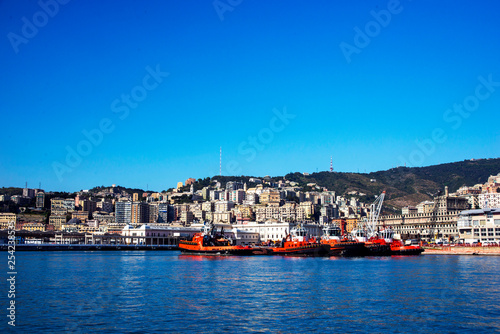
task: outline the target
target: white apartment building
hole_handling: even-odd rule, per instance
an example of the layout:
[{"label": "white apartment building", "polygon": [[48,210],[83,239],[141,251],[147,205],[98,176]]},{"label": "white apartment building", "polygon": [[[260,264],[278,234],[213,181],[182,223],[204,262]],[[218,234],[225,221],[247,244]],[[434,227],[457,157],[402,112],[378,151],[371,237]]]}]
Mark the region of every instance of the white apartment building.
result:
[{"label": "white apartment building", "polygon": [[466,243],[481,242],[483,243],[487,241],[500,242],[500,208],[494,209],[479,209],[462,211],[459,216],[457,223],[460,239]]}]

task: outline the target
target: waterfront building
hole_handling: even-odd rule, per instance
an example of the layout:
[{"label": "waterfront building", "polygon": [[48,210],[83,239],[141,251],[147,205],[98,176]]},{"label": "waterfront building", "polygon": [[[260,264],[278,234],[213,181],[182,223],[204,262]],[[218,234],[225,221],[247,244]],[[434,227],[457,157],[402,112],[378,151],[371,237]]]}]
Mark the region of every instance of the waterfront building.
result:
[{"label": "waterfront building", "polygon": [[125,226],[127,226],[127,224],[123,224],[114,222],[115,223],[109,223],[105,225],[100,225],[100,231],[103,232],[113,234],[121,234],[122,231]]},{"label": "waterfront building", "polygon": [[[261,242],[275,241],[280,241],[288,235],[293,227],[297,226],[297,224],[288,222],[276,222],[269,221],[265,222],[246,222],[242,224],[233,224],[232,227],[238,230],[258,233]],[[302,223],[301,226],[306,229],[308,236],[321,236],[322,232],[322,228],[319,224],[309,223]]]},{"label": "waterfront building", "polygon": [[405,239],[412,238],[410,239],[419,238],[428,241],[440,239],[454,240],[459,237],[457,226],[458,214],[462,211],[469,209],[469,203],[466,198],[449,195],[447,187],[445,187],[445,194],[434,198],[435,204],[430,212],[422,213],[415,213],[395,215],[380,216],[378,223],[378,228],[391,227],[395,232],[396,236]]},{"label": "waterfront building", "polygon": [[169,226],[147,225],[146,224],[139,227],[135,228],[127,224],[122,230],[120,235],[130,237],[125,239],[125,244],[131,244],[160,245],[174,245],[178,244],[178,238],[183,237],[188,238],[201,231],[200,228],[187,227],[181,226]]},{"label": "waterfront building", "polygon": [[233,228],[243,231],[253,232],[258,234],[261,242],[276,241],[280,241],[288,235],[290,231],[295,225],[291,223],[287,222],[274,222],[268,221],[266,222],[246,222],[242,224],[232,224]]},{"label": "waterfront building", "polygon": [[459,215],[457,224],[459,232],[460,241],[467,243],[479,242],[483,243],[490,242],[500,243],[500,208],[494,208],[492,209],[479,209],[462,211]]},{"label": "waterfront building", "polygon": [[260,234],[256,232],[242,230],[235,228],[231,228],[233,229],[227,231],[227,233],[225,229],[224,232],[225,236],[227,234],[230,238],[234,240],[236,245],[241,245],[246,246],[253,245],[257,245],[261,243],[260,236]]}]

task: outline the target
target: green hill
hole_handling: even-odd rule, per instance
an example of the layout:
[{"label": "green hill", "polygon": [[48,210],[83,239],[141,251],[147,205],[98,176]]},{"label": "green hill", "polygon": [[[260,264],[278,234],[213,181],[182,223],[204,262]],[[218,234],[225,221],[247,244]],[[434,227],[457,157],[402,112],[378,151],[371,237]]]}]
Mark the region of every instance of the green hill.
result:
[{"label": "green hill", "polygon": [[[469,160],[424,167],[416,167],[412,168],[400,167],[388,170],[369,173],[319,172],[306,175],[300,173],[291,173],[284,176],[286,180],[297,182],[300,186],[305,187],[307,183],[314,183],[333,191],[340,195],[345,195],[349,192],[354,191],[365,194],[359,199],[364,202],[370,202],[374,200],[375,196],[386,190],[386,198],[384,207],[387,212],[396,211],[407,205],[415,205],[422,201],[430,199],[440,191],[444,190],[445,185],[449,187],[449,191],[453,192],[465,185],[470,186],[486,182],[489,176],[498,174],[500,170],[500,158],[488,159]],[[222,178],[224,182],[231,181],[248,181],[248,177],[226,177]],[[283,177],[272,177],[274,181]],[[219,175],[211,179],[221,179]]]}]

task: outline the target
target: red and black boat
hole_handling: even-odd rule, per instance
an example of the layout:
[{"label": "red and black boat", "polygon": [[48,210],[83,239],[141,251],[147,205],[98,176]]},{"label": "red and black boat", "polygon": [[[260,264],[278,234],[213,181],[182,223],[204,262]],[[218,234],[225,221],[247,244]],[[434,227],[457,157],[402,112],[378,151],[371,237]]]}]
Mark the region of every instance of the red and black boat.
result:
[{"label": "red and black boat", "polygon": [[227,238],[224,233],[222,228],[219,234],[214,227],[207,226],[203,233],[196,233],[191,239],[179,241],[179,248],[183,254],[212,255],[239,255],[243,256],[252,255],[263,255],[268,253],[267,250],[255,247],[235,245],[233,241]]},{"label": "red and black boat", "polygon": [[308,257],[329,256],[330,252],[330,245],[321,243],[318,239],[307,236],[307,232],[302,226],[291,230],[290,234],[282,241],[280,246],[272,248],[271,249],[274,255]]},{"label": "red and black boat", "polygon": [[355,256],[361,256],[365,255],[365,243],[356,241],[348,238],[344,231],[345,231],[345,221],[343,221],[341,226],[342,228],[336,225],[332,225],[326,226],[323,230],[323,235],[320,242],[323,244],[326,244],[330,246],[330,256],[342,256],[346,257]]}]

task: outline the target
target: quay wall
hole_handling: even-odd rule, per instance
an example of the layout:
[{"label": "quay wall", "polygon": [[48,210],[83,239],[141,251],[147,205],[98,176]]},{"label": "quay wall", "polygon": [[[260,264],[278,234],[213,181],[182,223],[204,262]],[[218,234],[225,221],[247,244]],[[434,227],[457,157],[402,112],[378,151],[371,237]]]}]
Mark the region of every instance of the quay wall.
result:
[{"label": "quay wall", "polygon": [[500,255],[500,247],[483,247],[479,246],[475,247],[464,247],[456,246],[452,247],[448,246],[442,247],[424,247],[425,251],[423,254],[428,255]]}]

